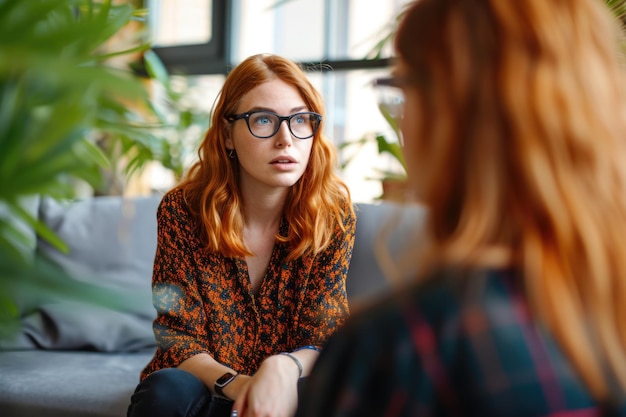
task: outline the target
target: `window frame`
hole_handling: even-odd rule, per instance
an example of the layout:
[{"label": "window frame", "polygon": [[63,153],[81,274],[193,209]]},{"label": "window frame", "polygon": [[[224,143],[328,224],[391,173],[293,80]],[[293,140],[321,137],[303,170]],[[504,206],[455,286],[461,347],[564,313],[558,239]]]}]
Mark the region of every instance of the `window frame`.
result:
[{"label": "window frame", "polygon": [[[162,61],[169,72],[173,74],[190,75],[226,75],[232,66],[229,53],[232,40],[228,29],[230,20],[233,15],[231,8],[233,3],[228,0],[212,0],[212,36],[209,42],[201,44],[166,46],[162,47],[156,46],[152,48]],[[325,60],[318,62],[299,62],[306,71],[344,71],[364,69],[389,68],[392,62],[392,58],[372,58],[374,59],[338,60]]]},{"label": "window frame", "polygon": [[230,0],[213,0],[211,9],[212,35],[209,42],[201,44],[166,46],[160,47],[155,45],[152,49],[156,53],[170,73],[186,75],[202,75],[225,74],[229,65],[227,53],[230,41],[227,29],[230,16]]}]

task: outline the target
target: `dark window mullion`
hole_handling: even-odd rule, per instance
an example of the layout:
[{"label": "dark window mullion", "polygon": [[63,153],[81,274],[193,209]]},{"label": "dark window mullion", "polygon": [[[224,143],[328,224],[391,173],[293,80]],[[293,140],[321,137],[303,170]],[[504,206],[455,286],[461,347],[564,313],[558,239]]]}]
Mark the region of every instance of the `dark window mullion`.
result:
[{"label": "dark window mullion", "polygon": [[156,46],[153,48],[164,64],[170,73],[177,74],[193,75],[206,74],[226,74],[228,66],[226,55],[226,50],[229,41],[226,28],[230,12],[228,6],[229,0],[213,0],[212,5],[212,27],[213,35],[208,43],[195,45],[187,45],[160,47]]}]

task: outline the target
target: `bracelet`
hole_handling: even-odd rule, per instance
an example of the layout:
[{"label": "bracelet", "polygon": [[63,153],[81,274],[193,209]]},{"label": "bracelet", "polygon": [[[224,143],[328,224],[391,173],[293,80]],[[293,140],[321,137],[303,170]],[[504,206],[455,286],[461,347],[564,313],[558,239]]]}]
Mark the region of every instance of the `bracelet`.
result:
[{"label": "bracelet", "polygon": [[287,356],[293,360],[297,366],[299,371],[299,378],[302,377],[303,369],[302,363],[301,363],[299,359],[290,353],[286,352],[282,352],[279,354]]}]

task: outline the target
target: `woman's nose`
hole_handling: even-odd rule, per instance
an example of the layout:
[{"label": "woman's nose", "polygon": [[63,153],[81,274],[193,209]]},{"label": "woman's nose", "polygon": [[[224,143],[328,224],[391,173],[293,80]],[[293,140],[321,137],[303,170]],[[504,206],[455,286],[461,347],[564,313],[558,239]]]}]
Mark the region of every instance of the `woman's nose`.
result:
[{"label": "woman's nose", "polygon": [[286,147],[290,146],[293,142],[293,138],[290,130],[288,124],[288,120],[282,120],[278,131],[275,136],[275,142],[277,147]]}]

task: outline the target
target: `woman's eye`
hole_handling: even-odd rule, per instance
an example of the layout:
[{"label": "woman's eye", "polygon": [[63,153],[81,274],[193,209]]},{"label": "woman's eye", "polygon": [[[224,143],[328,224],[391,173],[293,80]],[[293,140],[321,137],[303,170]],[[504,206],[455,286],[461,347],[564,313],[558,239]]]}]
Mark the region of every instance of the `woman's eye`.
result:
[{"label": "woman's eye", "polygon": [[292,119],[292,122],[295,122],[297,124],[304,124],[305,122],[305,117],[301,115],[297,116]]},{"label": "woman's eye", "polygon": [[253,118],[253,123],[263,125],[271,124],[272,123],[272,119],[270,116],[266,115],[258,115]]}]

